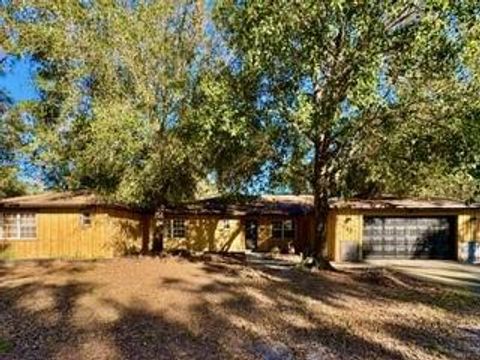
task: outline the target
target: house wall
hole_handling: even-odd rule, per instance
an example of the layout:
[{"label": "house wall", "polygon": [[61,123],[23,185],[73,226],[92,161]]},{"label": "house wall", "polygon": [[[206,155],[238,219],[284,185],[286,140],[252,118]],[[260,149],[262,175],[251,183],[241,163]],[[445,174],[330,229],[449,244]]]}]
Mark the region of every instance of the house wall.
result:
[{"label": "house wall", "polygon": [[[167,251],[183,250],[200,251],[235,252],[244,252],[246,249],[245,238],[245,226],[246,218],[229,218],[230,226],[230,230],[223,229],[223,225],[222,221],[226,218],[215,216],[195,216],[191,215],[179,216],[174,216],[170,215],[165,217],[165,223],[172,219],[184,219],[186,223],[186,238],[171,238],[168,234],[164,233],[163,242],[163,249]],[[303,216],[293,217],[259,215],[261,216],[250,217],[257,220],[257,251],[266,252],[270,251],[276,247],[285,252],[291,244],[297,252],[302,251],[307,246],[311,244],[314,236],[314,227],[313,216]],[[296,224],[296,238],[290,241],[286,240],[276,239],[272,238],[272,221],[277,220],[287,220],[292,218]]]},{"label": "house wall", "polygon": [[104,241],[112,246],[113,256],[118,256],[138,253],[142,251],[148,251],[149,247],[151,228],[151,216],[135,212],[123,210],[110,210],[107,212],[109,217],[108,232],[109,236]]},{"label": "house wall", "polygon": [[[327,249],[326,249],[328,257],[329,260],[333,261],[335,257],[336,247],[337,249],[336,243],[337,225],[336,221],[337,217],[336,213],[334,211],[330,211],[328,216],[327,223]],[[313,218],[312,220],[312,226],[314,232],[314,227]]]},{"label": "house wall", "polygon": [[[314,242],[315,232],[315,224],[313,214],[290,218],[286,217],[263,216],[259,218],[258,241],[258,251],[271,251],[275,246],[283,250],[286,248],[289,242],[287,242],[272,238],[272,226],[271,222],[276,219],[293,219],[296,223],[296,238],[290,242],[294,247],[297,253],[310,249]],[[327,245],[325,251],[328,258],[333,259],[334,257],[335,245],[335,233],[336,219],[335,214],[330,213],[328,217],[327,228]]]},{"label": "house wall", "polygon": [[349,259],[354,260],[363,258],[361,253],[363,238],[363,216],[453,216],[457,217],[456,241],[457,249],[457,256],[459,261],[472,262],[480,262],[480,210],[443,210],[433,211],[411,210],[400,210],[367,211],[345,209],[331,211],[331,219],[329,222],[329,252],[331,260],[338,261]]},{"label": "house wall", "polygon": [[[93,209],[45,209],[23,212],[36,213],[36,239],[0,240],[0,259],[39,259],[58,258],[79,259],[110,258],[119,253],[120,243],[141,243],[142,223],[137,215],[127,212],[111,211],[97,208]],[[92,224],[88,226],[82,226],[79,219],[83,210],[91,213]],[[11,212],[22,212],[19,210]]]},{"label": "house wall", "polygon": [[[167,251],[183,250],[200,251],[233,252],[241,252],[245,251],[245,223],[239,218],[228,218],[213,216],[189,216],[185,217],[165,217],[166,221],[175,218],[181,218],[185,219],[186,231],[186,238],[172,238],[166,233],[163,241],[163,249]],[[228,220],[229,224],[228,228],[224,228],[224,220]]]},{"label": "house wall", "polygon": [[459,214],[458,219],[458,241],[457,245],[458,253],[458,260],[471,263],[480,263],[480,210],[476,210],[474,211],[464,211]]},{"label": "house wall", "polygon": [[[92,214],[92,226],[84,226],[80,225],[80,214],[86,209],[42,209],[36,211],[37,239],[0,240],[0,259],[31,259],[64,258],[80,259],[107,258],[140,251],[148,248],[151,230],[150,216],[131,211],[96,208],[87,211]],[[363,238],[363,216],[398,215],[426,216],[441,215],[457,216],[457,248],[459,261],[480,262],[480,210],[409,211],[364,211],[344,209],[330,211],[327,227],[327,255],[332,260],[339,261],[350,255],[359,259],[363,258],[361,253]],[[229,229],[223,228],[223,217],[211,216],[186,217],[187,227],[187,237],[183,239],[171,239],[165,236],[163,245],[165,250],[189,249],[196,251],[245,252],[245,220],[240,218],[229,218]],[[287,248],[288,242],[272,239],[272,220],[280,218],[272,216],[258,216],[258,239],[257,243],[259,251],[269,251],[276,246],[282,249]],[[296,238],[293,244],[296,250],[300,251],[313,242],[314,234],[314,225],[313,216],[296,217]]]},{"label": "house wall", "polygon": [[[310,220],[307,216],[299,217],[273,216],[257,216],[256,218],[258,222],[257,251],[266,252],[271,251],[276,248],[283,252],[287,251],[292,246],[296,251],[301,251],[303,244],[308,244],[311,234],[310,226],[311,226]],[[272,222],[276,220],[293,220],[295,223],[295,230],[296,234],[294,239],[277,239],[272,237]]]},{"label": "house wall", "polygon": [[313,215],[304,215],[306,216],[301,216],[297,218],[297,239],[295,243],[295,247],[297,253],[306,251],[304,249],[310,248],[313,243],[314,235],[315,237],[314,219]]},{"label": "house wall", "polygon": [[[303,252],[313,246],[315,235],[315,223],[313,214],[310,214],[291,218],[296,222],[296,239],[292,243],[297,253]],[[271,251],[274,246],[279,247],[281,250],[284,249],[288,242],[286,243],[272,238],[272,227],[271,222],[279,217],[262,217],[259,222],[259,238],[258,242],[260,251]],[[336,215],[330,211],[327,222],[327,243],[325,251],[325,254],[328,258],[333,260],[334,256],[336,235],[335,237]],[[283,219],[290,219],[287,217],[283,217]]]},{"label": "house wall", "polygon": [[330,260],[338,261],[347,258],[353,260],[361,257],[361,249],[363,237],[363,216],[359,211],[353,210],[332,210],[329,215],[327,230],[328,246],[328,253]]}]

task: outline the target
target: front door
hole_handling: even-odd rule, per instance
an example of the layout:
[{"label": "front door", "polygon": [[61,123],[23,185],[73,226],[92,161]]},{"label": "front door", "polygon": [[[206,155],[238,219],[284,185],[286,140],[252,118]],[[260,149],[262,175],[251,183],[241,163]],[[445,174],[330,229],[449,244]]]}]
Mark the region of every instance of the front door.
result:
[{"label": "front door", "polygon": [[258,220],[248,219],[246,222],[246,248],[250,250],[254,250],[257,248],[258,230]]}]

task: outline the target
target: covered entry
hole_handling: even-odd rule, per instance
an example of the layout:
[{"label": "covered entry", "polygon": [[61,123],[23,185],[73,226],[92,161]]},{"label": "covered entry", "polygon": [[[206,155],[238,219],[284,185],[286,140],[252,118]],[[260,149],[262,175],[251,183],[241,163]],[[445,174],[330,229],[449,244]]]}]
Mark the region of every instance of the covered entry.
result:
[{"label": "covered entry", "polygon": [[455,259],[455,217],[443,216],[420,217],[414,216],[395,217],[387,216],[364,216],[363,241],[362,248],[363,258],[401,258],[412,259],[416,258],[433,259]]}]

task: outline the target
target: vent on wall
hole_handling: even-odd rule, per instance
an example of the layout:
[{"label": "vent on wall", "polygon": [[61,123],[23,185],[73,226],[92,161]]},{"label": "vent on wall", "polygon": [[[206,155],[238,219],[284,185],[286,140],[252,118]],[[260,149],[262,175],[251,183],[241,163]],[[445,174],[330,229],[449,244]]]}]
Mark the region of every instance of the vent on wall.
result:
[{"label": "vent on wall", "polygon": [[91,213],[87,212],[85,212],[80,215],[80,222],[81,226],[86,227],[87,227],[91,226],[92,222],[92,218]]}]

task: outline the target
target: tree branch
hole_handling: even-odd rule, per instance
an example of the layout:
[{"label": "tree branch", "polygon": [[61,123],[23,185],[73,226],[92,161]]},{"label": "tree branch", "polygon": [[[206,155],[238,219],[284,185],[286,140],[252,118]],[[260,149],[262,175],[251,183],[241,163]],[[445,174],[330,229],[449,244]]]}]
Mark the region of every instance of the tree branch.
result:
[{"label": "tree branch", "polygon": [[398,16],[390,21],[385,23],[385,31],[388,32],[392,30],[394,30],[400,26],[404,26],[408,24],[408,20],[410,20],[414,21],[415,19],[414,15],[418,14],[419,10],[420,10],[418,6],[412,5],[408,5],[402,10]]}]

